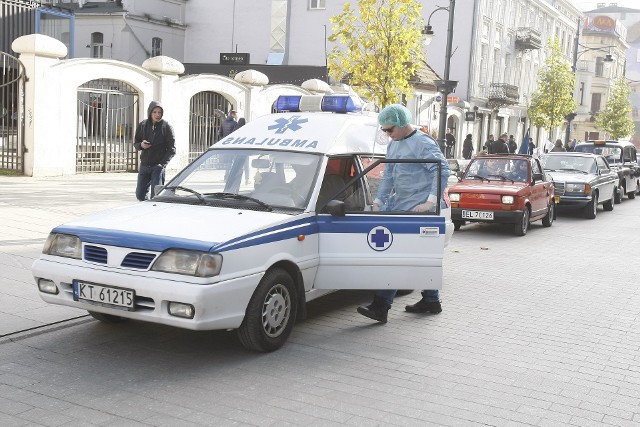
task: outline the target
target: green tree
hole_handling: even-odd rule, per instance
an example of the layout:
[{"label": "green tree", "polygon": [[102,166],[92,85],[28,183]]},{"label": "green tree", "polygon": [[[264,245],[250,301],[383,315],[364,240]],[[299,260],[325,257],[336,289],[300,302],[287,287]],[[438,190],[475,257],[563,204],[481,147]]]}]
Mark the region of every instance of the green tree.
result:
[{"label": "green tree", "polygon": [[630,98],[631,90],[626,81],[625,77],[621,76],[617,81],[607,101],[606,107],[596,117],[596,127],[601,130],[609,134],[611,138],[615,140],[626,137],[632,134],[635,128],[632,116],[632,110]]},{"label": "green tree", "polygon": [[576,103],[573,97],[573,90],[575,83],[575,76],[572,72],[569,64],[560,49],[557,39],[551,39],[548,44],[550,54],[542,68],[538,71],[537,89],[533,94],[529,110],[529,116],[534,126],[546,128],[551,136],[553,129],[563,124],[567,115],[575,111]]},{"label": "green tree", "polygon": [[375,102],[377,106],[384,106],[398,101],[400,95],[410,93],[410,80],[415,74],[420,62],[424,61],[420,28],[423,21],[420,14],[421,4],[418,0],[357,0],[357,11],[351,8],[351,3],[345,3],[342,13],[332,17],[330,21],[334,24],[333,33],[328,39],[336,43],[328,58],[329,74],[340,81],[348,76],[350,83],[363,97]]}]

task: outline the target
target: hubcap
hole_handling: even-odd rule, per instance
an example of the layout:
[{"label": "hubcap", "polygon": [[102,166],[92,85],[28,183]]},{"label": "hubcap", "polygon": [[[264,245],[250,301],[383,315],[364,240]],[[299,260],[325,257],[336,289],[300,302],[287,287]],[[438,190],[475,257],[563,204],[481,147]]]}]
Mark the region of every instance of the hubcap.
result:
[{"label": "hubcap", "polygon": [[279,284],[272,287],[266,296],[264,301],[262,313],[262,322],[265,333],[270,337],[276,337],[281,334],[288,323],[290,317],[291,299],[287,288]]}]

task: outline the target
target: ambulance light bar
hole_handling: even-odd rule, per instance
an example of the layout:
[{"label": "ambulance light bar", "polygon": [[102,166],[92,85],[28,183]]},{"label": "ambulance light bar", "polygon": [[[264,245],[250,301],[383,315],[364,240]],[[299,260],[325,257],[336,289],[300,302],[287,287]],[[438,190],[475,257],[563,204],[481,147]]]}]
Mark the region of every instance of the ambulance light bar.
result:
[{"label": "ambulance light bar", "polygon": [[360,111],[362,107],[359,100],[348,95],[302,95],[296,96],[288,95],[278,97],[275,104],[275,109],[279,111],[300,112],[305,111],[310,112],[315,111],[319,111],[341,113],[355,112]]}]

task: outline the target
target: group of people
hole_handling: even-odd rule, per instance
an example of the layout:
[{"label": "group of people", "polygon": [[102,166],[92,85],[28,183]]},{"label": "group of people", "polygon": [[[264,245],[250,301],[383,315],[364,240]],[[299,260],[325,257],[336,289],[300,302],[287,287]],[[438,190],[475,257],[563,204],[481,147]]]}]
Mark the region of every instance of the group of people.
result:
[{"label": "group of people", "polygon": [[577,140],[575,138],[570,141],[568,140],[563,143],[561,139],[557,139],[553,144],[549,139],[545,145],[545,152],[570,152],[574,151],[577,144]]},{"label": "group of people", "polygon": [[[138,124],[134,138],[134,148],[140,152],[140,162],[136,190],[136,199],[143,201],[154,196],[154,190],[157,185],[164,185],[166,166],[176,153],[175,144],[175,134],[172,126],[163,118],[164,110],[160,102],[152,101],[149,105],[147,112],[147,118]],[[221,124],[218,135],[218,139],[222,139],[246,123],[244,118],[237,118],[236,110],[231,110],[229,114]],[[245,167],[245,183],[248,182],[248,163]]]}]

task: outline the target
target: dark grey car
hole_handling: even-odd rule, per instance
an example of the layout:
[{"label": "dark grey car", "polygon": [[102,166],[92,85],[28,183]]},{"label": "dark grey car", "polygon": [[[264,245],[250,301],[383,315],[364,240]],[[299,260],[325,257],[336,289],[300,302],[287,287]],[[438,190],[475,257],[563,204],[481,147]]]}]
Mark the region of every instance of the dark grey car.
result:
[{"label": "dark grey car", "polygon": [[640,190],[640,167],[637,161],[637,148],[629,142],[625,142],[613,140],[595,140],[578,144],[575,148],[575,152],[582,152],[600,154],[604,156],[612,170],[617,172],[619,179],[619,185],[615,202],[620,204],[625,194],[630,199],[634,199],[636,195]]},{"label": "dark grey car", "polygon": [[613,211],[615,198],[619,182],[618,173],[612,170],[603,156],[588,153],[562,152],[545,154],[541,159],[543,167],[552,178],[554,182],[556,199],[556,204],[559,209],[582,209],[585,218],[592,219],[596,217],[598,204],[602,204],[605,211]]}]

